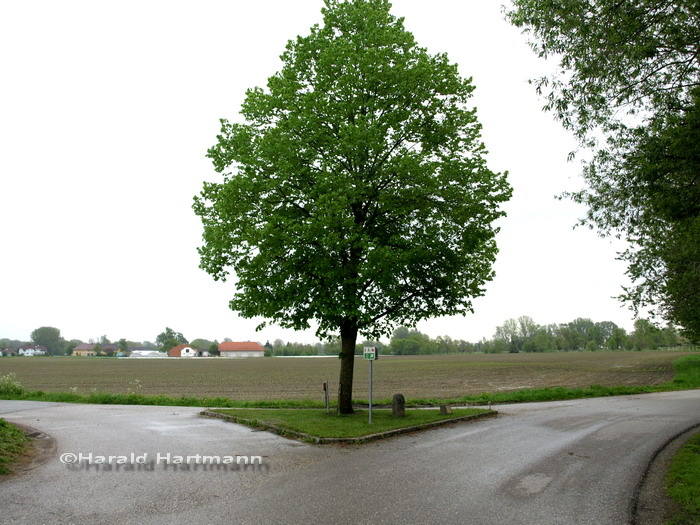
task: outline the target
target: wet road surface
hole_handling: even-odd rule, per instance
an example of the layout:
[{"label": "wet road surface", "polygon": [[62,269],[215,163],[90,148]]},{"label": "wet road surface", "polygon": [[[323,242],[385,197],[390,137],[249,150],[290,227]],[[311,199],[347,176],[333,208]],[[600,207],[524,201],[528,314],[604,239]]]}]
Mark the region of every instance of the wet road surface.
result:
[{"label": "wet road surface", "polygon": [[[628,524],[633,492],[654,452],[671,437],[700,422],[700,391],[678,392],[545,403],[498,406],[499,417],[399,437],[360,446],[323,446],[309,445],[223,421],[199,417],[197,408],[59,404],[0,400],[0,418],[36,428],[56,439],[57,453],[46,465],[0,483],[0,524],[8,524],[256,524],[393,524],[397,523],[534,524]],[[216,456],[222,461],[253,461],[256,465],[203,465],[204,456]],[[71,454],[83,456],[80,464],[62,464]]]}]

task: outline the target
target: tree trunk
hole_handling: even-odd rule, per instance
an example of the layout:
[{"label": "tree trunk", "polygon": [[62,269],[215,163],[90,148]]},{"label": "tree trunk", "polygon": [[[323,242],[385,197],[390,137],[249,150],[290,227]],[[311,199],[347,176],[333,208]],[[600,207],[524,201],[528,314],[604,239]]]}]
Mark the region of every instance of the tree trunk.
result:
[{"label": "tree trunk", "polygon": [[341,337],[341,352],[340,354],[341,364],[338,395],[338,414],[349,414],[353,413],[352,402],[352,393],[354,366],[354,356],[358,330],[355,324],[351,321],[344,321],[340,327]]}]

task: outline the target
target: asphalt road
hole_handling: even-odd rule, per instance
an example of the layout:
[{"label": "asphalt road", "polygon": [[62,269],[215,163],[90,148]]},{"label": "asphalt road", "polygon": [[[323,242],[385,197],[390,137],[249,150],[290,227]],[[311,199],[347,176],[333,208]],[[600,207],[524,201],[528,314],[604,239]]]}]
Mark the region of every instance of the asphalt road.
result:
[{"label": "asphalt road", "polygon": [[[700,391],[692,391],[498,407],[501,416],[358,446],[320,446],[308,445],[219,420],[199,418],[196,408],[85,405],[0,401],[0,417],[41,430],[57,439],[57,455],[43,466],[0,483],[0,523],[5,524],[325,524],[628,524],[633,493],[651,457],[669,438],[700,422]],[[202,465],[203,455],[263,461],[251,467]],[[68,454],[83,454],[82,464],[63,464],[59,459]],[[134,466],[119,463],[132,454],[146,463]],[[112,465],[98,463],[100,456],[111,456]]]}]

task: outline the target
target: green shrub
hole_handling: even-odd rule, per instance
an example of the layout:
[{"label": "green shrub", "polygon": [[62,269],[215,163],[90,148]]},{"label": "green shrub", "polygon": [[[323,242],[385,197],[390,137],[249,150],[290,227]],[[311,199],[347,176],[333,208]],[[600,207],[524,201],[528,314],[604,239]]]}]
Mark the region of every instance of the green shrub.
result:
[{"label": "green shrub", "polygon": [[5,375],[0,376],[0,395],[11,396],[20,396],[24,394],[26,390],[16,378],[15,373],[10,373]]}]

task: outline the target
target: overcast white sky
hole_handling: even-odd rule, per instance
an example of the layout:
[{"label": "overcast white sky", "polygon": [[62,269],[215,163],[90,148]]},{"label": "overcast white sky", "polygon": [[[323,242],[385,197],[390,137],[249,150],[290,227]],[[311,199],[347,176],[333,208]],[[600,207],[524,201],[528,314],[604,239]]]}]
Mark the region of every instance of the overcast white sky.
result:
[{"label": "overcast white sky", "polygon": [[[219,180],[204,153],[214,143],[221,117],[236,119],[246,88],[266,85],[266,79],[280,68],[279,56],[287,42],[321,20],[322,0],[197,1],[43,1],[0,2],[0,193],[2,261],[0,265],[0,337],[28,340],[33,328],[55,325],[66,339],[118,338],[151,342],[167,326],[192,338],[315,342],[314,332],[297,333],[271,326],[256,334],[257,320],[243,320],[227,308],[233,285],[215,282],[197,266],[202,226],[190,207],[204,180]],[[578,161],[568,164],[566,157],[576,144],[549,115],[527,81],[554,66],[535,58],[519,31],[504,21],[499,1],[490,0],[394,0],[394,11],[430,53],[446,52],[464,76],[473,76],[476,104],[492,171],[509,171],[514,192],[498,237],[500,253],[486,297],[476,299],[474,316],[425,320],[417,328],[433,337],[444,335],[474,341],[490,336],[506,318],[528,315],[540,324],[569,322],[577,317],[610,320],[630,330],[633,315],[613,297],[621,292],[625,266],[614,259],[621,246],[573,225],[585,210],[571,202],[555,200],[554,195],[580,186]]]}]

